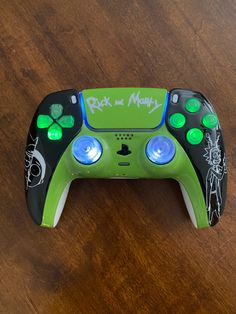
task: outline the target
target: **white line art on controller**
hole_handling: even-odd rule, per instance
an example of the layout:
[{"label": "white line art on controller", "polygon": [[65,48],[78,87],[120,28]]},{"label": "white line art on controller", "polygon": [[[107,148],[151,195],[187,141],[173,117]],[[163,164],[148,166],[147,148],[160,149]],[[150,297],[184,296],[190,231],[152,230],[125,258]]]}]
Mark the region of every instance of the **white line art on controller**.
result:
[{"label": "white line art on controller", "polygon": [[35,187],[43,183],[46,171],[46,164],[44,159],[42,155],[36,148],[37,148],[38,140],[40,138],[36,137],[34,140],[30,134],[31,141],[32,140],[30,144],[29,143],[26,149],[25,160],[25,171],[26,189]]},{"label": "white line art on controller", "polygon": [[[206,180],[206,204],[209,222],[211,225],[213,218],[215,214],[217,218],[220,218],[221,214],[222,197],[221,190],[221,181],[223,180],[224,176],[227,173],[226,158],[224,154],[223,161],[223,166],[220,165],[222,160],[222,154],[219,143],[218,143],[220,135],[218,135],[216,140],[213,142],[210,136],[207,132],[206,137],[208,145],[205,149],[206,153],[203,155],[210,166],[207,173]],[[216,204],[216,208],[212,208],[212,200],[215,199]]]}]

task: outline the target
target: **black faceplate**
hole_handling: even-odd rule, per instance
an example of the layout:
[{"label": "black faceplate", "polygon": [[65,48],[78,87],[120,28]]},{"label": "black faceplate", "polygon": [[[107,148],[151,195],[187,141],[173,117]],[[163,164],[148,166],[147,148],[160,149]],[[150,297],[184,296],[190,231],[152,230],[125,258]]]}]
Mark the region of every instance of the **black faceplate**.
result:
[{"label": "black faceplate", "polygon": [[[189,90],[175,89],[170,92],[169,102],[166,117],[166,124],[169,131],[178,141],[184,149],[192,163],[199,179],[206,202],[206,207],[208,216],[209,224],[212,225],[216,224],[223,212],[226,197],[227,179],[227,173],[226,160],[222,132],[219,124],[213,129],[206,128],[202,123],[203,116],[207,113],[215,113],[214,108],[206,98],[200,93]],[[204,137],[201,143],[197,145],[193,145],[188,142],[186,138],[187,131],[192,128],[198,128],[203,131]],[[183,127],[178,129],[171,126],[169,120],[171,115],[178,112],[183,114],[186,118],[186,123]],[[186,99],[196,97],[202,104],[201,109],[195,113],[188,112],[185,108]],[[173,97],[176,93],[178,96],[178,103],[173,103]]]},{"label": "black faceplate", "polygon": [[[51,177],[57,164],[67,147],[80,130],[83,122],[82,117],[82,111],[79,102],[78,94],[76,90],[68,90],[50,94],[40,104],[33,118],[30,128],[27,140],[25,160],[25,185],[27,204],[31,215],[37,224],[41,224],[45,200],[48,187]],[[62,138],[59,140],[50,140],[47,136],[48,128],[40,129],[36,127],[37,119],[39,114],[50,115],[50,106],[53,104],[61,104],[63,107],[63,115],[72,115],[75,122],[73,128],[62,128]],[[71,97],[73,94],[76,98],[77,102],[72,104]]]}]

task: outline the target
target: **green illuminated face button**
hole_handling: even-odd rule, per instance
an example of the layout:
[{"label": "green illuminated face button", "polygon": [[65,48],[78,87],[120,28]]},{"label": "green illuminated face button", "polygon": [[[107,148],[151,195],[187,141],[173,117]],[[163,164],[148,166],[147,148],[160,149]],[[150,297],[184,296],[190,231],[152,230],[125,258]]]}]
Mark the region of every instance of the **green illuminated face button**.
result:
[{"label": "green illuminated face button", "polygon": [[72,128],[74,125],[74,117],[70,115],[66,115],[62,116],[57,122],[62,126],[60,127],[67,128]]},{"label": "green illuminated face button", "polygon": [[201,106],[201,102],[196,98],[190,98],[190,100],[189,98],[185,104],[185,109],[190,112],[193,113],[198,112],[200,110]]},{"label": "green illuminated face button", "polygon": [[218,123],[218,119],[216,115],[212,113],[209,113],[205,115],[204,116],[202,120],[203,125],[208,128],[214,128],[216,127]]},{"label": "green illuminated face button", "polygon": [[175,113],[170,116],[170,123],[172,127],[177,128],[181,128],[185,125],[186,121],[186,119],[184,115],[180,113]]},{"label": "green illuminated face button", "polygon": [[60,126],[56,123],[55,123],[48,129],[48,133],[47,135],[50,140],[58,140],[62,138],[62,130]]},{"label": "green illuminated face button", "polygon": [[46,115],[39,115],[37,119],[37,127],[41,129],[44,128],[48,128],[53,122],[52,118],[50,116]]},{"label": "green illuminated face button", "polygon": [[62,115],[63,111],[63,106],[60,104],[52,104],[50,107],[50,112],[51,116],[55,119],[59,118]]},{"label": "green illuminated face button", "polygon": [[193,128],[188,131],[186,136],[187,140],[190,144],[195,145],[200,144],[203,139],[203,133],[200,129],[196,128]]}]

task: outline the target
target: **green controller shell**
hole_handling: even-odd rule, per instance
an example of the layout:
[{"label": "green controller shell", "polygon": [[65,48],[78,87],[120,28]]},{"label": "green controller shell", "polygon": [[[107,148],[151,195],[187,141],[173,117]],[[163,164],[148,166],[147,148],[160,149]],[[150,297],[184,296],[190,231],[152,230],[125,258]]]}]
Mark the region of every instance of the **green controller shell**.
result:
[{"label": "green controller shell", "polygon": [[[98,132],[90,130],[83,124],[80,132],[69,145],[61,158],[51,179],[46,199],[43,215],[42,226],[49,227],[55,227],[54,219],[57,211],[57,206],[64,191],[71,181],[77,178],[122,178],[126,179],[131,178],[171,178],[177,180],[187,192],[194,210],[196,221],[193,222],[197,228],[204,228],[209,226],[207,215],[205,202],[201,187],[195,171],[187,155],[181,146],[173,136],[168,131],[164,123],[160,129],[149,132],[133,132],[132,147],[136,147],[132,151],[132,157],[128,157],[130,163],[130,167],[122,167],[117,165],[121,158],[117,155],[115,155],[111,152],[119,150],[120,142],[115,139],[115,134],[120,132]],[[103,154],[99,161],[89,166],[78,163],[72,153],[72,147],[74,140],[83,135],[89,135],[94,137],[99,140],[103,147]],[[171,138],[174,142],[176,146],[176,155],[170,163],[163,165],[158,165],[151,162],[147,157],[145,151],[146,145],[151,138],[157,135],[165,135]]]}]

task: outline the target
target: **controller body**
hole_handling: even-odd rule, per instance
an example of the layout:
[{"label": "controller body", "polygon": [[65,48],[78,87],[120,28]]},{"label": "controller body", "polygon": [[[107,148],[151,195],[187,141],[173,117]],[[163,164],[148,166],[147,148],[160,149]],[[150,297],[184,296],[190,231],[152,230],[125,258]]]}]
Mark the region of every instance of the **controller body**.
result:
[{"label": "controller body", "polygon": [[215,225],[219,220],[223,212],[226,197],[227,179],[227,170],[225,152],[222,131],[215,111],[212,105],[205,96],[198,92],[181,89],[175,89],[169,92],[165,89],[151,88],[105,88],[80,91],[74,90],[61,91],[50,94],[40,104],[33,118],[28,135],[25,158],[25,186],[27,206],[34,221],[41,226],[52,227],[56,226],[62,213],[71,181],[77,178],[118,178],[122,179],[145,178],[172,178],[179,182],[188,212],[195,227],[202,228]]}]

